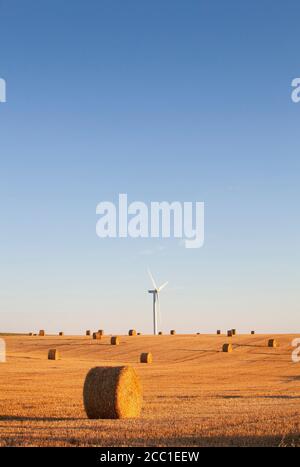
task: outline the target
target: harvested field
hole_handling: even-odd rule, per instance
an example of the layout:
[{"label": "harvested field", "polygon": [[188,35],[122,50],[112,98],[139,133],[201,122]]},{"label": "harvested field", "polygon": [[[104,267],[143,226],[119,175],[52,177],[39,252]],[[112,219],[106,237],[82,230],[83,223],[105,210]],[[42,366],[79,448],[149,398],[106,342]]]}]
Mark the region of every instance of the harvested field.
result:
[{"label": "harvested field", "polygon": [[[105,336],[98,342],[75,336],[5,336],[7,348],[7,363],[0,363],[0,446],[207,446],[259,446],[300,444],[300,365],[291,361],[292,340],[300,335],[238,335],[231,338],[234,351],[229,355],[222,352],[223,341],[216,335],[141,336],[138,340],[123,335],[119,346],[111,346],[109,336]],[[134,420],[89,420],[84,411],[82,394],[84,381],[87,373],[92,367],[106,365],[130,365],[136,370],[143,387],[144,400],[141,417]],[[153,365],[139,364],[140,355],[147,348],[153,355]],[[47,360],[46,356],[49,348],[57,349],[63,359],[56,361]],[[268,348],[268,340],[271,336],[281,345],[277,348]]]}]

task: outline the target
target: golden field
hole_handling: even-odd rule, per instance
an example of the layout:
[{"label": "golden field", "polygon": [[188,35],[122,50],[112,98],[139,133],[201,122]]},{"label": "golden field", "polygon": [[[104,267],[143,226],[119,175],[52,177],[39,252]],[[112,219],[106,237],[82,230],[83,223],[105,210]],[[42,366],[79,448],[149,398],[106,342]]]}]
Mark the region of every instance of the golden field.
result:
[{"label": "golden field", "polygon": [[[17,336],[4,336],[7,346],[7,363],[0,363],[0,446],[239,446],[300,445],[300,365],[291,361],[292,340],[300,335],[238,335],[228,339],[225,335],[165,335],[160,336],[121,336],[119,346],[110,346],[110,336],[106,336],[100,341],[93,341],[90,337],[67,336],[47,336],[43,337]],[[144,403],[141,418],[133,420],[88,420],[83,408],[82,395],[83,383],[88,370],[95,366],[128,364],[134,367],[140,378],[143,387]],[[153,364],[140,364],[139,360],[141,352],[153,352]],[[50,348],[58,349],[62,360],[54,361],[46,359]],[[233,342],[233,353],[222,353],[222,345],[226,342]],[[276,348],[268,348],[267,342],[270,337],[275,337],[280,346]]]}]

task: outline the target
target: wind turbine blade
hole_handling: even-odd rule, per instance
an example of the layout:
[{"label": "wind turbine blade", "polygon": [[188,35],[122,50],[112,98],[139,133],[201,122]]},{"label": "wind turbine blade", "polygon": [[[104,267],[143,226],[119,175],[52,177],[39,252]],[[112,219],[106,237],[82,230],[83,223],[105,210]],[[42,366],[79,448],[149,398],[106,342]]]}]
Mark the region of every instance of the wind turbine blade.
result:
[{"label": "wind turbine blade", "polygon": [[157,289],[158,291],[159,292],[165,288],[167,286],[169,282],[168,281],[166,282]]},{"label": "wind turbine blade", "polygon": [[149,268],[148,269],[148,274],[150,278],[152,283],[155,290],[157,290],[157,287],[154,279]]}]

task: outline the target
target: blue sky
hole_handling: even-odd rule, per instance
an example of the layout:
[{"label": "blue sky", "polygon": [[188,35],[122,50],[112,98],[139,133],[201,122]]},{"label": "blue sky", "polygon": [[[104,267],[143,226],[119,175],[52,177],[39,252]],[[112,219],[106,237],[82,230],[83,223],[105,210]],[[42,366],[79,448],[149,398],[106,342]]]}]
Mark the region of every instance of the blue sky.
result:
[{"label": "blue sky", "polygon": [[[286,332],[299,330],[299,195],[300,105],[291,101],[291,80],[300,76],[299,43],[299,2],[241,1],[98,0],[63,2],[56,0],[1,0],[0,5],[0,76],[7,81],[7,103],[0,105],[0,204],[1,208],[0,229],[0,328],[11,331],[46,329],[50,331],[81,332],[86,329],[103,328],[109,332],[124,332],[133,326],[144,332],[152,331],[151,298],[146,291],[150,285],[146,270],[149,265],[158,281],[170,281],[161,298],[164,330],[215,332],[216,328]],[[129,201],[205,201],[205,246],[198,250],[187,250],[174,240],[101,240],[95,235],[96,205],[102,200],[115,201],[119,193],[128,193]]]}]

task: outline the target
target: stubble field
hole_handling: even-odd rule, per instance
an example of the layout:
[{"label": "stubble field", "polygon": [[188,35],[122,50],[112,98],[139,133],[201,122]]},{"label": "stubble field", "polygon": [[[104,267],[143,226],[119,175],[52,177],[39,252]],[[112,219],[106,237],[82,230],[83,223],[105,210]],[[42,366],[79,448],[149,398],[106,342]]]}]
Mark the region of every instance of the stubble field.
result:
[{"label": "stubble field", "polygon": [[[292,340],[300,335],[240,335],[229,338],[223,335],[166,335],[162,336],[121,336],[121,345],[110,346],[110,335],[97,342],[88,337],[70,336],[47,336],[43,337],[15,336],[4,337],[7,345],[7,363],[0,363],[0,446],[257,446],[300,445],[300,364],[291,362]],[[84,411],[82,399],[83,382],[89,369],[96,366],[129,364],[135,368],[143,385],[144,403],[141,418],[134,420],[88,420]],[[154,362],[150,365],[139,363],[139,354],[146,351],[153,352]],[[50,348],[58,348],[62,360],[48,361],[47,355]],[[274,336],[281,345],[277,348],[267,348],[267,340]],[[222,353],[222,344],[226,342],[232,342],[234,351],[230,353]]]}]

